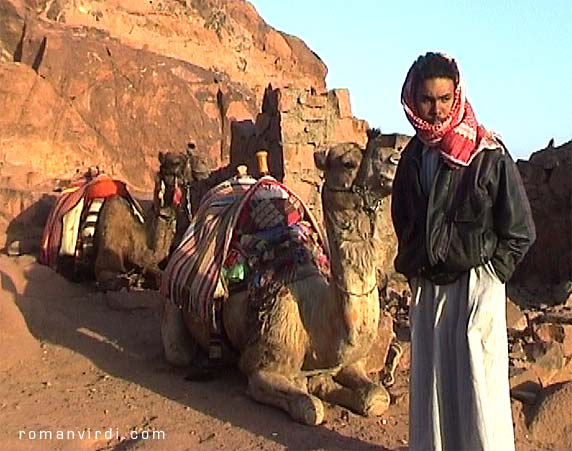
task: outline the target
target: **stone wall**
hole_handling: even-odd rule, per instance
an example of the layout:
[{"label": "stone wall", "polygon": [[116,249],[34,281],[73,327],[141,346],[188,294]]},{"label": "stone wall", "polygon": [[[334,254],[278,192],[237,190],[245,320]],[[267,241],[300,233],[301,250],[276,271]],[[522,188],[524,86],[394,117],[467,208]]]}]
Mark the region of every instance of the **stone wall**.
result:
[{"label": "stone wall", "polygon": [[[259,177],[255,154],[259,150],[267,150],[269,155],[269,168],[272,175],[283,182],[300,196],[314,214],[319,222],[323,222],[320,189],[322,182],[322,173],[315,168],[314,153],[318,150],[340,142],[354,142],[365,148],[367,141],[367,123],[352,116],[348,91],[343,89],[324,91],[286,87],[277,89],[267,86],[261,111],[257,116],[255,123],[251,121],[236,121],[231,124],[232,131],[231,135],[230,166],[225,175],[230,175],[238,164],[246,164],[252,175]],[[378,270],[384,277],[394,272],[393,261],[398,247],[391,220],[390,199],[386,198],[383,203],[379,213],[384,216],[380,221],[380,234],[383,244],[379,252]],[[411,137],[401,134],[384,135],[377,141],[380,145],[379,152],[383,153],[384,149],[392,149],[401,150],[408,142]]]},{"label": "stone wall", "polygon": [[319,192],[322,177],[315,167],[313,156],[315,151],[332,144],[342,142],[355,142],[364,147],[367,141],[366,132],[368,127],[367,122],[352,116],[349,93],[346,89],[324,90],[317,90],[313,88],[303,89],[292,87],[273,88],[270,84],[266,89],[261,110],[254,124],[248,121],[232,123],[231,166],[246,163],[253,175],[258,176],[255,154],[258,150],[267,150],[269,155],[269,166],[271,174],[294,190],[321,219],[321,202]]}]

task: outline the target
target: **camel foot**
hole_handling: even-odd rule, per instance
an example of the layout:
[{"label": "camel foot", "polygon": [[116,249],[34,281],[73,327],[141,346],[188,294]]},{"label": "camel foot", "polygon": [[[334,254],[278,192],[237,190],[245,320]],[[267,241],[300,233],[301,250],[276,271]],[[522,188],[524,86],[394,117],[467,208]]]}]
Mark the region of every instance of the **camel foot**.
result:
[{"label": "camel foot", "polygon": [[221,361],[219,360],[211,360],[202,349],[197,349],[194,356],[185,380],[195,382],[206,382],[217,379],[224,375],[229,366]]},{"label": "camel foot", "polygon": [[97,280],[97,285],[99,290],[105,292],[115,292],[119,291],[123,289],[129,289],[129,284],[126,278],[118,277],[109,278],[101,279]]},{"label": "camel foot", "polygon": [[321,424],[324,419],[324,407],[322,401],[318,398],[312,395],[300,395],[293,398],[288,401],[288,410],[292,418],[296,421],[300,423],[313,426]]},{"label": "camel foot", "polygon": [[354,393],[354,400],[352,403],[355,407],[354,411],[359,414],[365,416],[377,416],[382,414],[389,408],[390,402],[390,396],[386,388],[379,384],[372,382],[364,369],[363,361],[343,368],[334,377],[334,381],[340,384]]},{"label": "camel foot", "polygon": [[287,412],[297,422],[308,425],[317,425],[322,423],[324,419],[324,407],[322,401],[317,397],[308,393],[306,387],[306,379],[302,377],[294,377],[270,371],[259,370],[249,375],[248,395],[257,401],[266,404],[273,405]]},{"label": "camel foot", "polygon": [[330,403],[346,407],[356,413],[365,416],[377,416],[382,414],[388,409],[390,401],[389,393],[381,386],[376,385],[371,382],[360,388],[349,388],[344,386],[333,380],[331,376],[322,375],[318,375],[310,378],[308,382],[308,390],[309,392]]},{"label": "camel foot", "polygon": [[364,393],[360,400],[360,405],[357,413],[367,417],[380,416],[388,410],[390,403],[390,396],[387,390],[383,386],[377,385],[373,385]]}]

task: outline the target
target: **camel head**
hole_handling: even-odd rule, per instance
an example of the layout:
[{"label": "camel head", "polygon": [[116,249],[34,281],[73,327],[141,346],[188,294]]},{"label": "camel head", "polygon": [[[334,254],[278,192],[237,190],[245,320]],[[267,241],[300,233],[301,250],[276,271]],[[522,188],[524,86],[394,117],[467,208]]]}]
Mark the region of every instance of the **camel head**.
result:
[{"label": "camel head", "polygon": [[197,154],[195,142],[187,142],[186,155],[187,159],[184,176],[187,183],[197,182],[208,179],[210,175],[210,170],[207,159]]},{"label": "camel head", "polygon": [[208,161],[205,157],[197,154],[196,147],[193,142],[188,142],[185,153],[169,152],[159,154],[160,167],[156,181],[155,210],[165,217],[176,216],[176,235],[175,242],[179,241],[189,224],[196,206],[204,189],[203,184],[207,183],[211,174]]},{"label": "camel head", "polygon": [[395,149],[392,147],[387,147],[382,144],[382,135],[379,129],[369,129],[367,132],[368,139],[367,148],[372,154],[372,165],[373,171],[377,176],[380,184],[385,195],[390,195],[392,190],[394,180],[401,153],[401,148]]},{"label": "camel head", "polygon": [[[165,200],[165,205],[170,205],[178,207],[178,202],[184,200],[189,201],[185,198],[190,195],[190,189],[192,185],[207,179],[210,175],[210,170],[206,158],[196,154],[196,147],[194,143],[188,142],[185,153],[169,152],[159,154],[160,168],[158,176],[159,178],[159,188],[161,180],[164,184],[163,189],[164,193],[161,198]],[[188,211],[189,217],[192,211]]]},{"label": "camel head", "polygon": [[185,154],[173,152],[159,152],[159,157],[160,166],[155,178],[154,205],[155,210],[160,214],[171,216],[180,208],[184,196],[183,189],[185,182],[184,176],[187,163],[187,157]]},{"label": "camel head", "polygon": [[341,200],[339,207],[350,210],[363,210],[373,212],[378,208],[382,199],[390,195],[399,159],[399,152],[382,147],[380,141],[381,133],[375,129],[370,129],[368,133],[368,141],[365,149],[354,143],[343,143],[335,145],[326,150],[319,151],[314,154],[316,167],[324,172],[324,193],[328,193],[328,197],[333,198],[337,197]]},{"label": "camel head", "polygon": [[344,143],[336,144],[327,149],[315,153],[314,158],[317,168],[323,171],[324,183],[322,189],[322,202],[325,224],[331,252],[336,253],[335,248],[343,242],[348,243],[369,242],[372,253],[377,254],[384,227],[382,212],[388,204],[398,163],[399,151],[382,147],[380,140],[381,134],[376,130],[370,130],[368,134],[368,143],[364,149],[355,143]]}]

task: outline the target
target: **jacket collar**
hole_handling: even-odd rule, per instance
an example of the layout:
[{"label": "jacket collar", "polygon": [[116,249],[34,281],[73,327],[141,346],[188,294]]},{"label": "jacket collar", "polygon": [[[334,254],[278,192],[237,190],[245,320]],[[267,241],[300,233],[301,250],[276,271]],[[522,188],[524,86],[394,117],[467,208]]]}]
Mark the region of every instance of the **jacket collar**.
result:
[{"label": "jacket collar", "polygon": [[403,151],[402,158],[404,157],[412,159],[419,167],[421,167],[422,161],[422,152],[424,145],[420,139],[415,135],[409,142]]}]

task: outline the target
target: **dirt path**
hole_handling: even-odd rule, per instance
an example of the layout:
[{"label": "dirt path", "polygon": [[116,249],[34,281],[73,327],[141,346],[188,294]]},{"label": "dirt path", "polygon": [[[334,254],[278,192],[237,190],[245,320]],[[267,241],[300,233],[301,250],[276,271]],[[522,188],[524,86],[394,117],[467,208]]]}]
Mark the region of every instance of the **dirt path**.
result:
[{"label": "dirt path", "polygon": [[[0,258],[0,423],[0,450],[252,450],[407,450],[407,372],[399,371],[396,385],[391,389],[392,405],[386,414],[377,418],[363,418],[339,407],[328,407],[324,425],[313,427],[297,424],[280,410],[254,402],[246,396],[246,380],[237,370],[229,369],[223,376],[209,382],[192,382],[185,380],[186,370],[173,368],[164,361],[160,339],[161,300],[157,295],[151,308],[135,310],[111,310],[91,284],[72,284],[48,268],[37,264],[32,256],[8,257],[2,254]],[[513,402],[517,450],[551,449],[534,442],[524,424],[520,403]]]},{"label": "dirt path", "polygon": [[[209,382],[190,382],[185,380],[186,371],[169,366],[163,358],[160,340],[160,304],[145,310],[123,311],[110,310],[92,286],[71,284],[49,269],[36,264],[32,256],[10,257],[0,254],[1,299],[0,308],[1,350],[0,401],[0,449],[23,450],[143,450],[152,449],[173,450],[254,449],[277,450],[291,449],[366,450],[406,449],[407,419],[406,379],[402,374],[394,393],[400,401],[383,417],[366,419],[338,407],[328,409],[325,425],[317,427],[300,426],[279,410],[256,403],[246,396],[246,380],[235,370],[230,370],[220,378]],[[58,434],[68,434],[71,439],[59,439]]]}]

